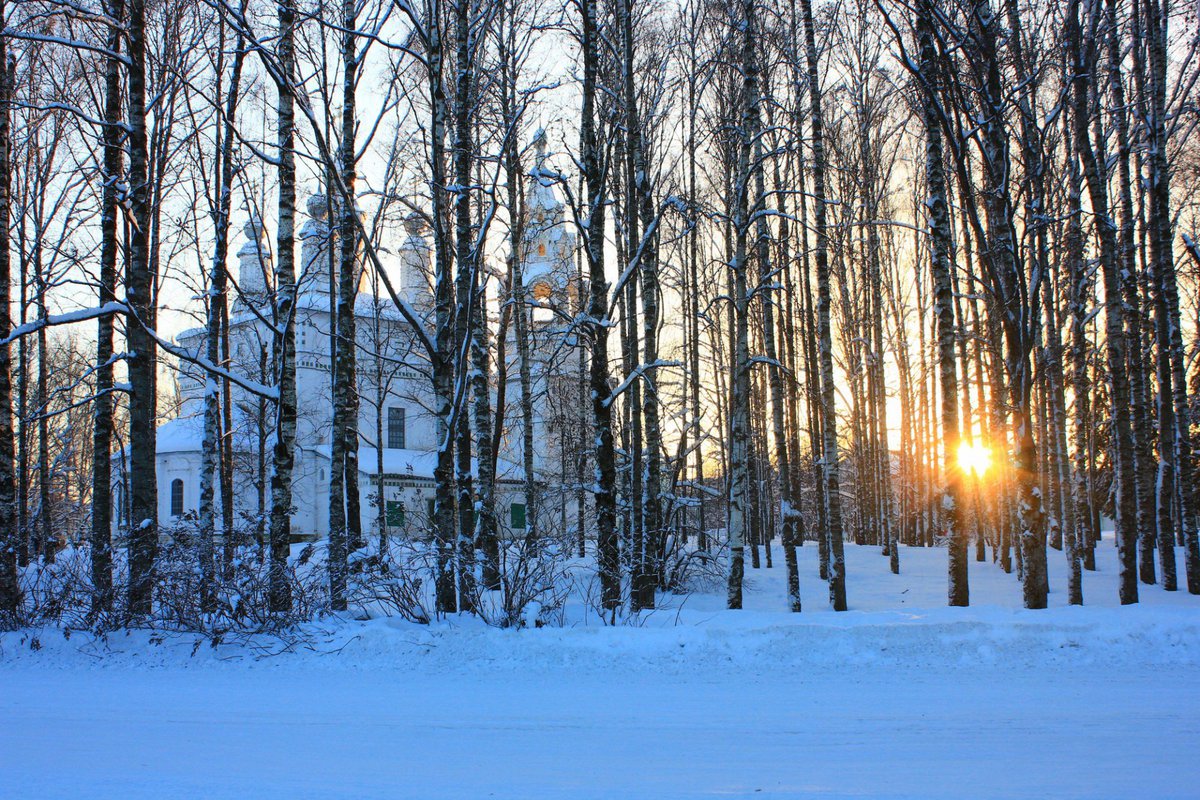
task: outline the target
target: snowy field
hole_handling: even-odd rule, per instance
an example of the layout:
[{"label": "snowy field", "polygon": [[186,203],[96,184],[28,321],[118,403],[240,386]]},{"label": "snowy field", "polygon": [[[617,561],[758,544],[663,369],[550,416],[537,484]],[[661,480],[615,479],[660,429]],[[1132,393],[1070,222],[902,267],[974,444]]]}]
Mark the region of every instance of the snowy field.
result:
[{"label": "snowy field", "polygon": [[83,634],[41,630],[35,650],[29,633],[0,635],[0,798],[965,798],[1200,798],[1200,598],[1143,586],[1140,606],[1116,607],[1115,553],[1107,543],[1098,554],[1101,571],[1084,575],[1085,608],[1065,608],[1062,554],[1051,550],[1051,610],[1021,611],[1019,583],[989,563],[971,563],[972,608],[945,609],[945,550],[904,549],[900,577],[873,548],[847,547],[849,613],[829,612],[815,570],[816,547],[801,548],[803,615],[785,613],[782,558],[772,570],[747,570],[747,611],[725,612],[720,594],[682,596],[634,624],[608,629],[594,621],[559,629],[499,631],[461,617],[426,628],[389,620],[328,622],[311,629],[311,644],[284,653],[232,645],[214,649],[187,635],[152,643],[146,634],[118,634],[101,643]]}]

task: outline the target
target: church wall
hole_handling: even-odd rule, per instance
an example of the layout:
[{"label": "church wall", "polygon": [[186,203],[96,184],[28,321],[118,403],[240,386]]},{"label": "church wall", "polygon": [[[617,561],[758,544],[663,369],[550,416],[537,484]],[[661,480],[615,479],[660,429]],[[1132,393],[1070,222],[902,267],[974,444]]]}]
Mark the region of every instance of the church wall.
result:
[{"label": "church wall", "polygon": [[[315,197],[307,203],[309,218],[300,231],[302,276],[297,302],[296,329],[298,418],[293,527],[297,536],[327,536],[332,387],[329,352],[331,323],[324,199]],[[373,447],[388,444],[388,407],[405,409],[405,450],[429,454],[439,445],[427,364],[408,327],[388,300],[377,301],[368,293],[360,297],[357,315],[360,407],[359,424],[362,466],[375,471]],[[530,197],[529,258],[524,271],[531,298],[568,311],[578,303],[573,284],[575,243],[551,181],[533,180]],[[563,369],[574,375],[578,351],[563,345],[563,321],[543,308],[531,313],[535,367],[535,466],[540,484],[556,487],[563,480],[560,465],[564,437],[579,435],[547,417],[548,399],[577,406],[576,394],[561,394],[562,386],[551,379]],[[269,373],[272,331],[246,302],[268,312],[269,257],[261,225],[254,221],[246,227],[247,241],[238,252],[241,287],[254,287],[252,296],[233,301],[230,336],[232,371],[267,386],[274,381]],[[429,285],[430,246],[417,217],[406,220],[407,237],[399,248],[393,279],[418,313],[432,303]],[[237,511],[258,511],[252,466],[257,439],[259,398],[236,385],[233,390],[238,448],[246,451],[247,470],[235,477]],[[193,452],[160,457],[160,516],[169,519],[170,481],[179,476],[185,481],[185,507],[192,509],[199,505],[199,445]],[[515,344],[510,343],[506,412],[500,459],[521,465],[520,392]],[[203,414],[204,370],[183,361],[178,380],[182,416]],[[388,487],[383,500],[409,498],[417,508],[413,519],[425,518],[425,504],[434,494],[431,480]],[[506,534],[523,535],[523,530],[511,530],[510,506],[522,500],[520,475],[508,475],[518,480],[499,489],[497,511]],[[375,531],[379,510],[373,499],[378,489],[374,477],[360,474],[364,531]],[[180,345],[197,356],[204,353],[204,329],[194,329],[179,336]],[[384,353],[386,393],[379,407],[372,352]],[[383,443],[375,442],[378,415],[383,414]],[[269,443],[266,460],[269,479],[270,461]]]}]

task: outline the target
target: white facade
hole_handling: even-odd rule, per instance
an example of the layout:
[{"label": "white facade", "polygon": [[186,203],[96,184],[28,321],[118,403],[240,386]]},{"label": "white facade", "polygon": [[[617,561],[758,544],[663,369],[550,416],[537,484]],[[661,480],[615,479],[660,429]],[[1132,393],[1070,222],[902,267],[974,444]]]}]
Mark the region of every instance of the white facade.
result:
[{"label": "white facade", "polygon": [[[356,309],[360,447],[358,455],[362,529],[369,536],[384,519],[391,535],[426,531],[434,490],[436,426],[426,357],[384,290],[377,298],[370,281],[363,276]],[[300,230],[301,252],[295,324],[298,417],[293,484],[293,534],[298,538],[320,538],[328,534],[330,435],[332,419],[330,241],[325,199],[318,195],[307,202],[308,218]],[[196,512],[199,505],[205,371],[183,360],[178,377],[180,416],[158,427],[159,522],[164,529]],[[253,217],[245,225],[236,281],[243,296],[232,305],[229,326],[231,371],[257,384],[272,385],[269,289],[272,272],[261,224]],[[234,513],[242,527],[251,530],[269,509],[274,417],[272,406],[252,393],[233,386]],[[574,236],[564,227],[562,206],[548,180],[541,178],[540,164],[530,183],[526,284],[534,297],[566,303],[573,268]],[[516,347],[509,339],[507,397],[497,488],[497,518],[508,533],[522,533],[525,525]],[[430,245],[416,217],[406,220],[406,234],[393,263],[384,263],[399,294],[420,314],[431,316]],[[554,375],[567,361],[560,323],[534,322],[533,338],[538,356],[535,371],[535,440],[545,442],[551,437],[543,402],[553,389]],[[539,480],[557,480],[561,447],[534,453]],[[206,351],[204,328],[180,333],[178,346],[199,357]]]}]

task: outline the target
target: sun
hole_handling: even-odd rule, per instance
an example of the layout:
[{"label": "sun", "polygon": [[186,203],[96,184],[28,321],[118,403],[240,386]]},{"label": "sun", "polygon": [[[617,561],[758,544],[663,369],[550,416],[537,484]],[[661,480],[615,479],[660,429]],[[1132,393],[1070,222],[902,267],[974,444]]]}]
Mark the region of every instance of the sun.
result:
[{"label": "sun", "polygon": [[958,462],[964,473],[972,473],[977,477],[982,477],[992,465],[991,449],[980,443],[965,441],[960,444],[958,451]]}]

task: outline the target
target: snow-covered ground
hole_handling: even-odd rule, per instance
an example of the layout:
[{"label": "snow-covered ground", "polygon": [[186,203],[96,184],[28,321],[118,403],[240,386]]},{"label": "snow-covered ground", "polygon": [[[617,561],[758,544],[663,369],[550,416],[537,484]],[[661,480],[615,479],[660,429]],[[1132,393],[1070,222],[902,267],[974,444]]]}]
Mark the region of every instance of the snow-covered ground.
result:
[{"label": "snow-covered ground", "polygon": [[847,548],[849,613],[828,612],[812,546],[801,549],[803,615],[784,612],[783,567],[748,571],[747,610],[725,612],[721,594],[693,594],[624,627],[588,624],[520,631],[491,630],[465,617],[424,627],[388,620],[329,622],[313,627],[308,643],[285,653],[238,644],[214,649],[190,635],[151,642],[147,633],[117,634],[100,643],[83,634],[42,631],[0,636],[0,798],[691,798],[695,797],[1014,798],[1200,798],[1200,598],[1143,586],[1140,606],[1116,607],[1115,554],[1107,543],[1099,553],[1100,571],[1085,574],[1085,608],[1064,607],[1062,554],[1051,551],[1052,608],[1038,613],[1021,610],[1019,583],[989,563],[971,563],[972,608],[945,609],[945,550],[904,549],[901,575],[893,576],[874,548]]}]

